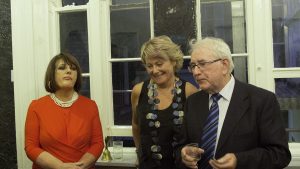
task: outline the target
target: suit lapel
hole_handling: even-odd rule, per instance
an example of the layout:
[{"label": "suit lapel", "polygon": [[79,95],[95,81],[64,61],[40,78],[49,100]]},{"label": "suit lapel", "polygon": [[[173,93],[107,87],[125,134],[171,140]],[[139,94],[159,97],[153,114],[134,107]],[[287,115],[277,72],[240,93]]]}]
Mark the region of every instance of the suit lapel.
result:
[{"label": "suit lapel", "polygon": [[[198,127],[196,131],[200,131],[199,139],[199,142],[201,142],[201,138],[200,136],[202,136],[203,130],[204,125],[209,113],[209,94],[204,92],[203,91],[203,95],[199,100],[199,105],[198,103],[199,109],[194,109],[198,111],[197,115],[200,116],[195,118],[195,119],[199,119],[199,125],[197,125]],[[200,114],[199,112],[200,110]]]},{"label": "suit lapel", "polygon": [[233,92],[231,99],[223,125],[217,147],[217,153],[223,147],[226,142],[228,138],[232,133],[241,118],[248,108],[249,106],[248,100],[247,98],[248,96],[244,88],[243,89],[243,84],[236,80],[235,86]]}]

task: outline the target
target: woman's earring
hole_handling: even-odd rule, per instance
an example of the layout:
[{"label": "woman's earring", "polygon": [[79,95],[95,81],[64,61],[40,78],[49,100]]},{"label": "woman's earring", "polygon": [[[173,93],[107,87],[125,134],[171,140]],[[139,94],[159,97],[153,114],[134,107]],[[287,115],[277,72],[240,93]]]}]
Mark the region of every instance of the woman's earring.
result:
[{"label": "woman's earring", "polygon": [[51,88],[51,81],[48,81],[48,86],[50,90]]}]

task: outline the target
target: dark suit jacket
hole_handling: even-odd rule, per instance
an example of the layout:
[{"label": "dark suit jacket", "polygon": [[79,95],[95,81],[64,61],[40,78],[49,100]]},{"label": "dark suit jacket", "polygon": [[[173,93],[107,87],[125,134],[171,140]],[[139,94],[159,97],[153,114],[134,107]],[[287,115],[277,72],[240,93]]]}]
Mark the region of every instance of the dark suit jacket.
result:
[{"label": "dark suit jacket", "polygon": [[[237,158],[237,168],[242,169],[275,169],[283,168],[288,165],[291,159],[291,155],[288,146],[287,138],[283,123],[280,114],[280,108],[275,95],[271,92],[251,85],[240,82],[236,80],[232,96],[225,119],[224,121],[216,151],[216,160],[228,153],[234,153]],[[182,145],[193,142],[200,142],[202,134],[202,129],[209,112],[209,96],[205,91],[200,91],[190,96],[187,100],[185,107],[185,117],[183,129],[183,136],[179,142]],[[181,161],[180,152],[182,148],[178,145],[176,154],[178,158],[177,160]]]}]

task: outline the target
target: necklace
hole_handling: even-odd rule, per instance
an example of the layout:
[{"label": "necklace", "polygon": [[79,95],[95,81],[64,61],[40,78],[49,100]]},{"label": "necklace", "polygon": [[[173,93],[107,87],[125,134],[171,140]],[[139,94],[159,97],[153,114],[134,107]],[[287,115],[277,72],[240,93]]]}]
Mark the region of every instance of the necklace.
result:
[{"label": "necklace", "polygon": [[[146,114],[146,118],[149,122],[148,125],[151,129],[151,136],[153,144],[151,147],[152,157],[155,161],[157,165],[160,165],[160,161],[163,157],[161,153],[161,147],[159,144],[158,133],[158,129],[161,125],[161,121],[157,120],[158,116],[158,105],[161,101],[156,97],[158,96],[157,85],[151,81],[150,81],[147,87],[148,89],[148,103],[150,106],[151,112]],[[183,120],[184,113],[182,109],[183,109],[181,96],[182,91],[180,87],[182,84],[182,82],[179,78],[175,78],[174,87],[171,91],[173,98],[171,105],[173,109],[173,123],[175,126],[179,126],[182,124]],[[174,136],[173,140],[172,145],[176,144],[176,139]]]},{"label": "necklace", "polygon": [[74,92],[72,97],[71,100],[67,101],[62,101],[56,97],[54,93],[51,93],[50,95],[51,99],[55,102],[55,104],[61,107],[65,107],[63,108],[70,107],[78,98],[79,97],[77,92]]}]

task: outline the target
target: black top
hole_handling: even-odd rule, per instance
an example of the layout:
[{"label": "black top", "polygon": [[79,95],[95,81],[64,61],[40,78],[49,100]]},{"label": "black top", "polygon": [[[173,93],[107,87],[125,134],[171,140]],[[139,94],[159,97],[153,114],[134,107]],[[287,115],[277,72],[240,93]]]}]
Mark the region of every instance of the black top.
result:
[{"label": "black top", "polygon": [[[152,105],[148,103],[149,98],[148,95],[148,88],[149,80],[145,81],[142,87],[137,108],[137,112],[141,139],[139,153],[139,169],[171,169],[175,168],[173,154],[173,146],[178,139],[176,139],[179,134],[179,131],[182,125],[182,121],[180,122],[181,117],[174,115],[174,111],[184,111],[183,104],[186,100],[185,93],[185,89],[186,81],[180,79],[183,85],[179,86],[181,92],[173,97],[173,101],[166,109],[162,110],[157,110],[153,111],[151,108]],[[158,114],[155,120],[147,118],[145,117],[150,113]],[[159,127],[151,126],[150,128],[149,123],[159,121],[160,123]],[[177,102],[179,106],[177,108],[173,108],[174,102]],[[154,151],[158,149],[153,150],[154,146],[158,146],[160,147],[157,152]]]}]

